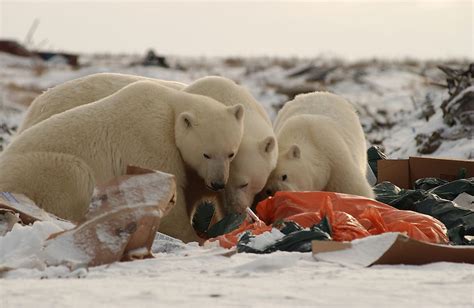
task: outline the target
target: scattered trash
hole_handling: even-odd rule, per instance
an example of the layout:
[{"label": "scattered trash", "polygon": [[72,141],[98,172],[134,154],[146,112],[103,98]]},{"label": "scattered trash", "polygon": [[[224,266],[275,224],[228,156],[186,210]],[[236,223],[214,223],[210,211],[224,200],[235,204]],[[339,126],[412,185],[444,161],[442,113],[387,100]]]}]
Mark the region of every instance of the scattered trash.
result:
[{"label": "scattered trash", "polygon": [[[447,183],[439,179],[427,178],[429,179],[419,179],[415,187],[422,187],[413,190],[409,189],[401,189],[397,186],[389,182],[383,182],[374,187],[374,191],[376,195],[376,200],[390,205],[398,209],[408,211],[413,211],[434,217],[443,223],[448,229],[448,235],[451,242],[458,245],[474,245],[474,241],[465,236],[474,236],[474,211],[458,207],[453,201],[459,194],[464,193],[474,195],[474,178],[464,179],[453,181]],[[436,183],[442,184],[436,187]]]},{"label": "scattered trash", "polygon": [[463,192],[457,196],[454,200],[451,200],[454,202],[454,206],[464,209],[474,211],[474,195],[469,194],[464,192]]},{"label": "scattered trash", "polygon": [[40,59],[49,62],[55,61],[56,62],[60,61],[62,63],[68,64],[75,68],[79,66],[78,60],[79,56],[76,54],[64,53],[60,52],[40,51],[36,51],[30,50],[19,43],[15,41],[11,40],[0,40],[0,52],[3,52],[22,57],[27,57],[36,59]]},{"label": "scattered trash", "polygon": [[[168,174],[130,166],[127,170],[128,175],[115,178],[105,185],[99,186],[93,200],[92,209],[83,222],[76,226],[69,222],[61,220],[45,212],[23,195],[2,192],[0,200],[0,214],[7,215],[11,212],[17,213],[18,221],[24,224],[29,224],[39,221],[47,221],[53,223],[65,231],[58,232],[50,235],[36,257],[48,266],[55,265],[66,265],[73,270],[79,267],[95,266],[115,262],[146,258],[152,256],[151,250],[159,224],[161,218],[169,212],[174,205],[176,192],[174,176]],[[0,267],[0,271],[12,269]],[[4,225],[10,221],[0,221]]]},{"label": "scattered trash", "polygon": [[34,57],[35,55],[34,53],[30,51],[18,42],[11,40],[0,40],[0,52],[3,52],[22,57]]},{"label": "scattered trash", "polygon": [[367,154],[368,164],[370,168],[375,176],[376,177],[378,177],[377,161],[383,159],[381,160],[387,159],[387,157],[380,146],[372,146],[367,150]]},{"label": "scattered trash", "polygon": [[[308,231],[318,232],[323,231],[328,234],[333,241],[348,241],[376,234],[388,232],[402,232],[415,239],[435,243],[448,243],[445,226],[434,218],[409,211],[403,211],[374,200],[357,196],[328,192],[278,192],[273,196],[259,203],[256,210],[258,216],[264,223],[250,223],[244,220],[240,227],[229,233],[210,239],[211,242],[217,241],[221,247],[230,248],[241,243],[241,250],[250,250],[257,249],[251,244],[254,238],[258,239],[258,235],[269,232],[274,228],[284,230],[279,227],[283,223],[292,222]],[[296,243],[319,235],[309,232],[302,232],[301,236],[292,235],[282,247],[299,247]],[[272,248],[266,247],[260,247],[261,252],[269,252]],[[298,227],[293,226],[292,231],[303,231]],[[304,247],[308,248],[307,244],[301,243]],[[315,224],[319,231],[315,230]],[[245,237],[244,242],[240,242]]]},{"label": "scattered trash", "polygon": [[378,182],[388,181],[402,188],[409,189],[413,188],[416,180],[430,177],[433,178],[439,178],[447,181],[451,181],[474,176],[474,160],[447,159],[432,157],[420,157],[414,156],[407,159],[394,159],[378,160]]},{"label": "scattered trash", "polygon": [[165,57],[163,56],[159,56],[153,51],[155,50],[150,49],[147,53],[142,63],[143,66],[156,66],[165,68],[169,68],[170,67],[167,62]]},{"label": "scattered trash", "polygon": [[269,238],[269,240],[263,241],[264,244],[259,243],[259,240],[265,236],[268,232],[255,236],[250,232],[244,232],[237,244],[237,252],[258,253],[270,253],[276,251],[287,251],[310,252],[312,248],[312,241],[317,240],[331,240],[331,228],[328,220],[325,216],[320,223],[316,224],[309,228],[303,228],[296,223],[291,221],[284,221],[271,231],[273,234],[275,230],[282,236],[274,238]]},{"label": "scattered trash", "polygon": [[316,260],[340,264],[351,267],[355,266],[368,267],[374,265],[390,264],[391,265],[397,264],[418,265],[440,262],[474,263],[474,247],[457,247],[446,245],[439,245],[415,240],[399,233],[386,233],[348,242],[314,241],[312,246],[313,256]]},{"label": "scattered trash", "polygon": [[67,64],[75,68],[79,67],[79,61],[78,63],[79,55],[75,54],[58,52],[44,51],[35,51],[34,53],[39,57],[45,61],[55,63],[63,64]]}]

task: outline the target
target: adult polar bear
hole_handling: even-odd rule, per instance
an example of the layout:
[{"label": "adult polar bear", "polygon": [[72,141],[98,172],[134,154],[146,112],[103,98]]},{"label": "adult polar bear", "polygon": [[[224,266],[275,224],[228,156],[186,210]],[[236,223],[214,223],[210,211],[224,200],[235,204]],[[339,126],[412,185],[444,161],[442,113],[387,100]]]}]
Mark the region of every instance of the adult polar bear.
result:
[{"label": "adult polar bear", "polygon": [[36,98],[32,103],[26,112],[25,117],[18,130],[19,133],[32,126],[54,115],[84,104],[94,102],[116,92],[126,86],[134,82],[142,80],[150,80],[167,87],[179,90],[183,89],[187,85],[177,82],[154,79],[131,75],[103,73],[98,73],[69,81],[48,90]]},{"label": "adult polar bear", "polygon": [[334,94],[323,92],[316,92],[307,94],[299,95],[292,101],[285,104],[278,114],[274,124],[279,147],[279,156],[277,166],[271,175],[266,186],[266,193],[270,195],[279,190],[299,191],[324,190],[358,195],[373,198],[373,192],[365,177],[367,160],[365,137],[357,115],[351,104],[341,97]]},{"label": "adult polar bear", "polygon": [[228,106],[242,104],[246,110],[244,122],[244,134],[237,155],[231,164],[228,183],[224,190],[225,198],[219,198],[219,202],[224,203],[224,208],[231,212],[242,212],[248,207],[252,205],[255,195],[263,189],[270,174],[276,165],[278,154],[278,149],[276,145],[276,140],[270,120],[263,108],[244,87],[238,85],[230,79],[214,76],[200,78],[182,90],[190,93],[208,96]]},{"label": "adult polar bear", "polygon": [[[61,217],[77,221],[82,218],[87,211],[95,183],[99,184],[125,173],[127,165],[134,165],[175,174],[177,185],[177,204],[163,220],[160,226],[161,231],[185,241],[190,241],[198,239],[191,225],[185,201],[182,197],[186,182],[187,167],[194,170],[209,184],[226,182],[231,158],[237,151],[242,138],[244,110],[242,105],[227,107],[208,97],[190,94],[165,87],[150,81],[138,81],[99,101],[69,110],[41,122],[19,134],[0,156],[0,190],[24,194],[46,210]],[[209,153],[213,159],[205,159],[202,153]]]},{"label": "adult polar bear", "polygon": [[[100,73],[67,82],[49,90],[34,100],[27,112],[25,119],[20,127],[19,132],[56,114],[75,107],[99,100],[117,91],[123,87],[135,81],[145,79],[155,81],[162,85],[182,90],[189,93],[208,96],[228,106],[243,104],[246,110],[244,129],[244,135],[238,152],[231,165],[229,180],[224,191],[224,199],[221,193],[218,199],[228,212],[242,212],[246,207],[251,205],[255,195],[263,189],[270,173],[276,167],[277,153],[275,138],[270,119],[262,107],[245,88],[239,86],[229,79],[215,76],[201,78],[186,87],[186,85],[170,81],[166,81],[130,75],[109,73]],[[188,194],[188,202],[193,203],[203,198],[211,196],[210,192],[195,190]]]}]

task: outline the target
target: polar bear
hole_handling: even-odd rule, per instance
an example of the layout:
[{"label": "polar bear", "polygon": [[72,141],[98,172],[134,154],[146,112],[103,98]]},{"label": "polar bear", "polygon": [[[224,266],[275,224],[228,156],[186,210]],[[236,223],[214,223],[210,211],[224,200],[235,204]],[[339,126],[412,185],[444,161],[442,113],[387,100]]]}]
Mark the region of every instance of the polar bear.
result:
[{"label": "polar bear", "polygon": [[239,148],[243,132],[244,109],[242,105],[228,107],[208,97],[186,93],[165,87],[151,81],[138,81],[99,101],[75,108],[56,115],[33,126],[18,135],[0,156],[0,191],[22,193],[46,210],[63,218],[77,221],[81,219],[87,211],[94,186],[124,174],[128,164],[163,171],[175,175],[177,184],[177,204],[163,220],[159,230],[184,241],[192,241],[198,239],[191,225],[186,201],[182,197],[188,183],[186,174],[190,169],[203,178],[207,186],[221,186],[227,181],[230,162]]},{"label": "polar bear", "polygon": [[224,77],[214,76],[209,76],[197,80],[182,90],[190,93],[204,95],[212,98],[228,106],[242,104],[245,109],[244,133],[240,147],[235,158],[231,163],[229,180],[224,190],[224,196],[218,196],[218,202],[224,205],[224,212],[236,212],[240,213],[244,212],[246,208],[252,205],[255,195],[263,189],[272,170],[275,168],[278,156],[278,149],[276,145],[276,140],[270,120],[264,109],[244,87],[238,85],[233,81]]},{"label": "polar bear", "polygon": [[100,73],[73,80],[53,88],[36,98],[27,111],[24,121],[20,127],[19,132],[53,115],[75,107],[99,100],[138,80],[151,80],[165,86],[180,89],[186,92],[208,96],[228,106],[239,104],[243,104],[246,110],[244,137],[236,157],[231,165],[229,181],[224,192],[216,195],[204,189],[199,192],[199,178],[188,173],[188,177],[198,179],[194,183],[195,189],[188,194],[188,199],[191,204],[206,198],[217,198],[219,204],[225,208],[223,212],[241,212],[252,203],[255,194],[262,190],[270,173],[276,166],[278,151],[275,140],[276,140],[269,117],[263,108],[244,87],[239,86],[229,79],[215,76],[200,78],[189,86],[180,83],[147,78],[138,76],[110,73]]},{"label": "polar bear", "polygon": [[140,76],[112,73],[97,73],[69,81],[48,90],[36,98],[31,104],[27,110],[23,121],[18,130],[19,133],[32,126],[54,115],[84,104],[91,103],[110,95],[116,92],[126,86],[134,82],[142,80],[148,80],[156,82],[161,85],[175,89],[180,90],[186,86],[185,84],[173,81],[168,81],[148,78]]},{"label": "polar bear", "polygon": [[279,148],[279,154],[277,166],[270,176],[264,192],[270,196],[276,191],[282,190],[289,191],[319,191],[323,190],[358,195],[373,198],[374,194],[365,177],[367,160],[365,137],[357,115],[352,105],[340,96],[325,92],[316,92],[307,94],[299,95],[293,100],[285,104],[278,114],[274,124]]}]

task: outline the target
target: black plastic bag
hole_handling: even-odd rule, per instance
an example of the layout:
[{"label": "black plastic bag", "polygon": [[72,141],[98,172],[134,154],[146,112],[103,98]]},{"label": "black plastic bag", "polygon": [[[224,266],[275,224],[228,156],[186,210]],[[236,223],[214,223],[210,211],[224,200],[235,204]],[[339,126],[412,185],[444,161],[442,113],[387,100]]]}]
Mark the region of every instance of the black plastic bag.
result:
[{"label": "black plastic bag", "polygon": [[416,180],[414,184],[414,189],[416,190],[420,189],[425,190],[429,190],[445,184],[449,182],[438,178],[434,178],[430,177],[428,178],[424,178]]},{"label": "black plastic bag", "polygon": [[205,201],[198,206],[193,217],[192,224],[193,222],[193,227],[199,236],[203,238],[211,238],[219,236],[230,232],[238,228],[242,223],[246,216],[246,214],[240,214],[234,213],[227,215],[222,219],[210,227],[209,227],[212,219],[215,213],[215,208],[212,202]]},{"label": "black plastic bag", "polygon": [[373,172],[376,178],[378,175],[377,161],[383,159],[383,160],[387,159],[387,155],[383,152],[379,146],[371,146],[367,151],[367,155],[368,163]]},{"label": "black plastic bag", "polygon": [[304,229],[295,222],[283,222],[279,225],[280,231],[286,235],[282,238],[278,240],[273,244],[268,246],[263,250],[256,249],[250,246],[251,240],[256,237],[249,232],[244,233],[237,244],[237,252],[258,253],[270,253],[276,251],[287,251],[310,252],[312,248],[311,243],[314,240],[331,240],[331,228],[328,220],[325,216],[320,223],[314,225],[308,229]]},{"label": "black plastic bag", "polygon": [[[461,193],[465,192],[469,194],[474,194],[474,178],[468,178],[454,181],[432,188],[427,191],[422,189],[412,190],[401,189],[395,185],[389,182],[384,182],[373,187],[378,201],[388,204],[400,210],[410,210],[431,216],[439,220],[445,225],[448,230],[448,235],[452,243],[462,245],[474,245],[474,241],[466,238],[466,236],[474,236],[474,211],[458,208],[452,200]],[[417,180],[419,188],[425,185],[432,186],[437,180],[428,179]],[[442,181],[437,182],[442,183]]]},{"label": "black plastic bag", "polygon": [[474,195],[474,178],[470,178],[466,179],[461,179],[447,183],[431,189],[429,192],[435,194],[444,199],[450,200],[454,200],[458,195],[464,192],[471,195]]}]

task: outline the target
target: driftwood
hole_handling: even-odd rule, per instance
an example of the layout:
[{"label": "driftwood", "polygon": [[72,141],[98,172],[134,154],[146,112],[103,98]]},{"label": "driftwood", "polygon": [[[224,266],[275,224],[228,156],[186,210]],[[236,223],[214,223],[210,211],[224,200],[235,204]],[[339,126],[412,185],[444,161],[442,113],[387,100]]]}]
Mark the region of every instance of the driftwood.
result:
[{"label": "driftwood", "polygon": [[471,63],[467,70],[449,68],[445,66],[439,66],[437,67],[446,74],[447,78],[446,78],[449,97],[441,103],[441,107],[445,123],[451,126],[457,123],[469,125],[474,125],[474,63]]},{"label": "driftwood", "polygon": [[0,52],[3,52],[23,57],[35,57],[35,54],[16,41],[8,40],[0,40]]},{"label": "driftwood", "polygon": [[338,68],[338,66],[331,66],[327,67],[325,66],[321,66],[309,65],[295,71],[291,73],[286,77],[291,78],[293,78],[302,76],[306,76],[305,81],[308,82],[318,82],[325,83],[327,78],[329,74]]},{"label": "driftwood", "polygon": [[287,96],[289,100],[292,100],[295,96],[299,94],[308,93],[316,91],[324,91],[325,89],[312,84],[304,83],[300,84],[292,85],[277,85],[275,89],[276,93],[282,94]]}]

